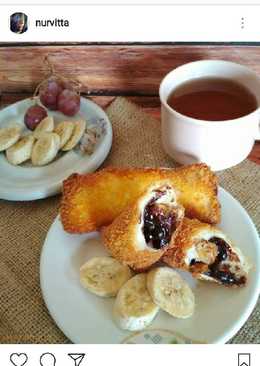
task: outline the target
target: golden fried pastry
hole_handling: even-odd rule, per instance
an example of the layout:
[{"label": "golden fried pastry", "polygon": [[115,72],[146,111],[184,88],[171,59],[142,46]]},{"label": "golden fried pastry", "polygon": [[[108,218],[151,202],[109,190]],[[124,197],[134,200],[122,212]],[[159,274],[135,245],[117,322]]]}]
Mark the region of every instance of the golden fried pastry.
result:
[{"label": "golden fried pastry", "polygon": [[133,204],[127,207],[114,221],[111,225],[101,230],[101,233],[104,244],[114,258],[138,271],[146,269],[159,260],[167,249],[173,245],[174,239],[180,228],[184,215],[184,210],[183,206],[179,205],[177,199],[177,194],[168,182],[163,184],[155,184],[149,187],[141,197]]},{"label": "golden fried pastry", "polygon": [[109,224],[128,206],[134,203],[137,198],[146,190],[148,186],[155,182],[159,182],[167,179],[179,193],[179,201],[185,208],[186,215],[192,218],[197,218],[203,221],[211,223],[217,223],[220,218],[220,207],[217,197],[217,179],[214,173],[204,164],[196,164],[175,169],[129,168],[108,168],[95,173],[83,175],[75,174],[69,177],[63,184],[63,194],[60,211],[61,215],[61,219],[65,230],[71,233],[81,233],[94,231],[105,225]]},{"label": "golden fried pastry", "polygon": [[245,258],[239,249],[235,247],[227,236],[219,229],[208,224],[203,223],[195,219],[192,220],[184,218],[181,230],[177,234],[174,245],[165,254],[162,259],[166,263],[173,268],[177,268],[191,272],[193,276],[199,279],[211,281],[228,286],[232,286],[236,287],[246,285],[249,266]]}]

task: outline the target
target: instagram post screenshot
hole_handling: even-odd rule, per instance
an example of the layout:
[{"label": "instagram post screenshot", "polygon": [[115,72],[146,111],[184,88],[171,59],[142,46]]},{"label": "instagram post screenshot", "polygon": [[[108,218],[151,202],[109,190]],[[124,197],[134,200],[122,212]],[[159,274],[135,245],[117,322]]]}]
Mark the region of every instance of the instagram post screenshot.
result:
[{"label": "instagram post screenshot", "polygon": [[152,1],[120,3],[105,2],[94,4],[0,4],[0,364],[4,366],[93,366],[105,363],[124,366],[149,362],[151,366],[169,362],[183,364],[256,366],[260,364],[260,127],[260,4],[190,2],[186,4],[168,2],[161,4]]}]

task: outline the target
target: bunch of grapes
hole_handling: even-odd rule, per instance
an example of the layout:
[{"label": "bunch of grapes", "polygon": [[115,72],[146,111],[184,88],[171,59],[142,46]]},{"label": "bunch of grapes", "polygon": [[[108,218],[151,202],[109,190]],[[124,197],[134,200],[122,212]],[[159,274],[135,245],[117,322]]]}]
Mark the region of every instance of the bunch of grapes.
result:
[{"label": "bunch of grapes", "polygon": [[[54,70],[47,57],[46,60],[51,70],[51,75],[39,85],[36,89],[34,96],[39,95],[39,98],[43,106],[50,110],[55,111],[59,111],[67,116],[73,116],[79,112],[80,108],[80,98],[79,83],[74,80],[70,80],[62,76],[57,74]],[[47,115],[46,109],[37,104],[28,109],[25,115],[24,120],[26,125],[29,129],[34,130],[40,121],[46,117]]]},{"label": "bunch of grapes", "polygon": [[80,107],[80,95],[78,91],[74,90],[73,84],[65,81],[56,77],[56,78],[51,77],[42,84],[39,89],[39,97],[42,104],[47,108],[51,110],[57,110],[61,112],[67,116],[74,116],[79,111]]}]

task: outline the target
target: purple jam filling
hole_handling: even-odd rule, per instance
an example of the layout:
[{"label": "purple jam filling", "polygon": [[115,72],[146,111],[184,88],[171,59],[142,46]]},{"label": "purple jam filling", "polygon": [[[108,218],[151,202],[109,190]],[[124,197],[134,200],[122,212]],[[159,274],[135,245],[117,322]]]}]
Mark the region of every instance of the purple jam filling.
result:
[{"label": "purple jam filling", "polygon": [[153,199],[145,208],[144,213],[144,220],[143,231],[145,239],[147,245],[155,249],[159,249],[163,248],[168,245],[171,239],[172,234],[176,229],[176,217],[175,213],[171,212],[167,212],[161,207],[156,204]]},{"label": "purple jam filling", "polygon": [[[219,269],[221,262],[227,259],[231,252],[230,246],[222,239],[217,237],[213,237],[208,241],[213,243],[217,245],[218,250],[218,254],[213,264],[209,265],[208,271],[204,274],[213,278],[221,282],[222,284],[231,286],[233,285],[240,286],[246,284],[246,277],[244,276],[238,277],[233,273],[230,272],[228,267]],[[191,267],[197,264],[195,263],[201,263],[193,259],[190,263]]]}]

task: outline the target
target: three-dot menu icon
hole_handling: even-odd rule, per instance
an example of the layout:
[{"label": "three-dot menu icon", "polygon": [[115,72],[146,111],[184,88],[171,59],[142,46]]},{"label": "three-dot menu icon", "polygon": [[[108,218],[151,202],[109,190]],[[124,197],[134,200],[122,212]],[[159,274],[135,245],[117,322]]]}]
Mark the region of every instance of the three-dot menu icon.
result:
[{"label": "three-dot menu icon", "polygon": [[245,27],[245,19],[243,16],[241,19],[241,24],[240,22],[241,26],[241,29],[244,29]]}]

